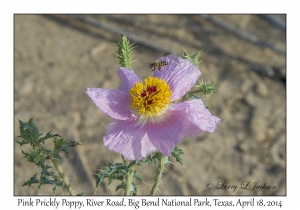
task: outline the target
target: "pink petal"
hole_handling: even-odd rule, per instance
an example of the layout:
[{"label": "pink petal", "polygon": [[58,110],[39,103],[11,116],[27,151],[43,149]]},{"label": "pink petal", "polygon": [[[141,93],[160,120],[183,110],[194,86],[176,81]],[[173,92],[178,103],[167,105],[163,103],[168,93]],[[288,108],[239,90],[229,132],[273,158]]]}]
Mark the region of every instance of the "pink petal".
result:
[{"label": "pink petal", "polygon": [[108,126],[106,131],[106,135],[104,138],[104,145],[110,149],[122,154],[126,159],[131,160],[138,160],[143,158],[149,155],[157,149],[153,145],[149,140],[148,136],[144,127],[135,120],[129,121],[125,121],[113,120]]},{"label": "pink petal", "polygon": [[124,120],[126,120],[136,118],[134,114],[130,109],[130,105],[131,103],[129,95],[122,92],[118,90],[111,90],[100,88],[87,88],[87,92],[86,92],[90,97],[98,108],[104,113],[115,119]]},{"label": "pink petal", "polygon": [[118,90],[119,90],[128,94],[130,90],[134,84],[140,81],[140,80],[139,76],[134,73],[133,70],[128,69],[121,67],[120,67],[118,71],[118,74],[121,80],[121,84]]},{"label": "pink petal", "polygon": [[156,122],[148,122],[147,125],[147,133],[149,137],[150,140],[156,148],[166,156],[170,156],[171,152],[174,147],[174,146],[178,144],[182,136],[182,134],[186,126],[187,122],[187,120],[186,115],[184,110],[167,110],[166,116],[165,116],[163,120]]},{"label": "pink petal", "polygon": [[170,86],[172,91],[172,99],[173,101],[179,99],[194,86],[201,73],[199,69],[187,59],[183,59],[172,55],[168,55],[160,58],[159,61],[164,61],[168,62],[168,65],[161,68],[161,71],[157,70],[155,70],[153,75],[160,78],[165,80]]},{"label": "pink petal", "polygon": [[184,132],[184,137],[194,137],[205,131],[207,131],[211,133],[217,129],[220,124],[221,120],[219,117],[211,115],[211,114],[200,99],[195,99],[193,100],[192,100],[180,103],[173,105],[178,109],[185,109],[186,111],[186,115],[189,121],[189,123]]}]

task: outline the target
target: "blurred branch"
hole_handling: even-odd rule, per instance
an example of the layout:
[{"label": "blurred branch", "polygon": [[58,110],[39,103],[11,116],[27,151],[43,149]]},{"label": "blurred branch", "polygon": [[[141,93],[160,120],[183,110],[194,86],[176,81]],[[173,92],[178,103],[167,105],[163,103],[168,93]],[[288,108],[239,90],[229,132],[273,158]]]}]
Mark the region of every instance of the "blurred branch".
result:
[{"label": "blurred branch", "polygon": [[259,17],[264,20],[270,23],[271,24],[284,32],[286,32],[286,24],[284,20],[277,16],[271,15],[258,14],[258,18]]},{"label": "blurred branch", "polygon": [[195,24],[191,25],[192,26],[180,25],[175,25],[162,23],[156,22],[151,21],[139,20],[138,19],[126,16],[122,16],[120,17],[109,15],[105,15],[107,16],[102,16],[108,19],[110,19],[118,21],[126,21],[130,23],[139,24],[146,26],[152,25],[153,26],[171,29],[177,29],[175,30],[181,29],[185,29],[190,30],[194,32],[212,34],[220,34],[216,31],[213,31],[205,29]]},{"label": "blurred branch", "polygon": [[110,25],[99,21],[93,18],[88,17],[83,15],[70,15],[73,17],[84,22],[100,28],[102,28],[114,34],[118,35],[125,34],[127,38],[128,38],[133,42],[139,43],[144,45],[155,50],[162,52],[165,54],[176,54],[169,50],[154,43],[128,32],[121,29],[116,28]]},{"label": "blurred branch", "polygon": [[275,51],[280,54],[284,55],[287,53],[283,50],[279,49],[273,45],[266,41],[262,40],[261,40],[257,37],[253,35],[240,30],[228,24],[217,18],[210,15],[198,15],[203,18],[204,18],[209,21],[218,26],[236,35],[237,36],[255,44],[264,46],[270,48],[270,49]]}]

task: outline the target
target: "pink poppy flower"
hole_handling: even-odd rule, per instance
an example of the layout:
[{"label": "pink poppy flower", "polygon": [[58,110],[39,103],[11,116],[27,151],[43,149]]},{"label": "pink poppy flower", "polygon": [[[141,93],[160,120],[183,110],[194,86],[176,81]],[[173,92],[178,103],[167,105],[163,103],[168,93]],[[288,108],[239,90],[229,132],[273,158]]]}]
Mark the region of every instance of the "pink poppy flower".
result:
[{"label": "pink poppy flower", "polygon": [[112,90],[100,88],[87,88],[87,93],[91,98],[97,107],[104,113],[113,118],[112,122],[108,125],[104,139],[104,145],[110,149],[122,154],[127,160],[139,160],[158,150],[166,156],[170,156],[173,148],[179,143],[181,138],[186,137],[194,137],[205,131],[212,132],[219,126],[221,119],[215,116],[212,116],[200,99],[195,99],[179,103],[172,103],[176,100],[179,99],[188,91],[192,88],[200,75],[199,69],[192,64],[188,59],[183,59],[172,55],[168,55],[159,59],[159,61],[165,61],[169,64],[162,67],[160,71],[156,69],[152,77],[148,77],[143,82],[132,70],[120,67],[118,73],[121,80],[121,84],[118,90]]}]

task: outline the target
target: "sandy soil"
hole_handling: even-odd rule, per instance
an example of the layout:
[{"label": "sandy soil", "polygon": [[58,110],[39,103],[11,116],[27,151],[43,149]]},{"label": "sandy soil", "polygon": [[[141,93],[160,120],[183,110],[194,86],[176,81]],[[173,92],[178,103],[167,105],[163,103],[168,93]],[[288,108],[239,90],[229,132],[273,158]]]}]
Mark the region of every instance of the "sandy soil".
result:
[{"label": "sandy soil", "polygon": [[[139,36],[168,50],[178,56],[183,54],[182,47],[192,53],[202,50],[200,67],[203,80],[214,80],[220,89],[215,95],[205,102],[212,114],[219,116],[222,120],[220,127],[212,134],[204,133],[193,139],[182,139],[179,145],[184,151],[184,167],[177,163],[166,168],[163,175],[163,181],[160,185],[158,195],[286,195],[286,189],[286,56],[264,46],[256,45],[234,35],[196,15],[96,15],[91,17],[122,31]],[[122,191],[115,192],[116,181],[110,185],[102,184],[95,194],[95,172],[108,161],[121,162],[120,155],[105,147],[102,140],[110,118],[97,109],[85,92],[87,87],[98,87],[116,89],[120,83],[117,73],[118,66],[115,57],[115,44],[120,35],[81,22],[69,16],[15,15],[15,46],[14,98],[15,140],[20,140],[19,133],[18,119],[26,121],[32,117],[42,133],[50,132],[57,133],[69,140],[80,140],[82,145],[74,149],[61,164],[76,192],[82,192],[86,195],[123,195]],[[285,50],[286,34],[255,15],[213,15],[235,27],[269,42],[278,48]],[[21,187],[39,169],[25,161],[22,155],[20,146],[15,143],[14,168],[14,195],[52,195],[52,187],[44,187],[38,191],[37,186]],[[150,76],[151,72],[145,62],[153,61],[164,55],[164,52],[155,50],[140,43],[136,43],[134,70],[142,77]],[[137,182],[139,195],[147,195],[150,191],[156,169],[152,164],[138,169],[145,182]],[[239,188],[244,181],[252,185],[256,182],[261,185],[275,186],[275,189],[261,189],[247,190]],[[215,186],[237,186],[236,190],[231,189],[207,189],[208,182],[213,182]],[[203,30],[196,32],[189,28],[195,25]],[[67,195],[66,191],[58,190],[57,195]],[[135,22],[131,22],[125,18],[131,18]],[[284,15],[278,17],[285,19]]]}]

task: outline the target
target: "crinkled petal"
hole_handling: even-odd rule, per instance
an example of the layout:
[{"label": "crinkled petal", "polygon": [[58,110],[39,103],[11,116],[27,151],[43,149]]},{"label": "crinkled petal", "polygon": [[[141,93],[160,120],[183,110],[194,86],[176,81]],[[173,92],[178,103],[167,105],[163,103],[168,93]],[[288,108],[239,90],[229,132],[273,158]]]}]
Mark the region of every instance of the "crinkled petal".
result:
[{"label": "crinkled petal", "polygon": [[121,67],[120,67],[118,71],[118,74],[121,80],[121,84],[118,90],[119,90],[125,93],[129,94],[130,89],[131,89],[134,84],[140,81],[140,80],[139,76],[134,73],[133,70],[128,69]]},{"label": "crinkled petal", "polygon": [[166,156],[170,156],[171,152],[175,145],[179,143],[187,123],[187,120],[186,115],[184,110],[172,110],[172,107],[171,109],[166,111],[167,112],[165,115],[162,120],[155,122],[148,122],[147,125],[147,132],[150,140],[157,149],[158,150]]},{"label": "crinkled petal", "polygon": [[186,115],[189,121],[189,123],[184,132],[184,137],[194,137],[205,131],[207,131],[211,133],[217,129],[220,124],[221,120],[219,117],[211,115],[211,114],[200,99],[195,99],[193,100],[192,100],[180,103],[174,105],[177,109],[181,109],[186,111]]},{"label": "crinkled petal", "polygon": [[122,120],[127,120],[131,119],[136,118],[136,117],[130,108],[131,101],[128,95],[118,90],[111,90],[100,88],[87,88],[87,92],[86,92],[93,101],[98,108],[105,114],[106,114],[115,119]]},{"label": "crinkled petal", "polygon": [[160,58],[159,61],[165,61],[169,64],[161,68],[161,71],[157,70],[155,70],[153,75],[156,77],[163,79],[169,84],[172,91],[172,99],[173,101],[179,99],[194,86],[201,73],[199,69],[187,59],[183,59],[172,55],[168,55]]},{"label": "crinkled petal", "polygon": [[108,126],[106,131],[106,135],[104,138],[104,145],[110,149],[122,154],[126,159],[131,160],[138,160],[143,158],[149,155],[156,150],[149,138],[144,127],[139,123],[135,120],[129,121],[125,121],[113,120]]}]

